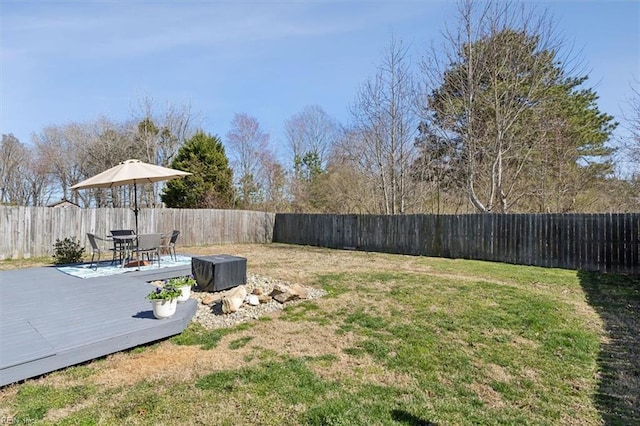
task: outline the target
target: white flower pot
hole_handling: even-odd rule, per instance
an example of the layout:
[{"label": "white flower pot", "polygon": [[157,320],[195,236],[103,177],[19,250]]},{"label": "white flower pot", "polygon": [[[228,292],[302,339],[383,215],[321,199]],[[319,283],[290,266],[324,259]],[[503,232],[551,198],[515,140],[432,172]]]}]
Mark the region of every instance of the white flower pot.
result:
[{"label": "white flower pot", "polygon": [[181,286],[183,287],[179,287],[181,291],[181,294],[177,299],[178,302],[184,302],[188,300],[190,296],[191,288],[191,286]]},{"label": "white flower pot", "polygon": [[153,313],[156,318],[159,319],[169,318],[175,314],[177,306],[177,299],[166,300],[164,299],[158,299],[156,300],[152,300]]}]

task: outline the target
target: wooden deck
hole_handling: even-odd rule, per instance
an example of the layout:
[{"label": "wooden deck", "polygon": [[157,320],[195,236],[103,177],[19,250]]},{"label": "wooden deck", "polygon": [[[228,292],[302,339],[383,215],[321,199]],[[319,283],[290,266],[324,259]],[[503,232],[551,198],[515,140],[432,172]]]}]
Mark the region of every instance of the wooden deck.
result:
[{"label": "wooden deck", "polygon": [[192,299],[179,305],[176,314],[170,319],[158,320],[153,317],[150,303],[145,297],[154,287],[147,281],[187,275],[191,272],[191,265],[147,271],[134,271],[107,277],[82,279],[65,274],[52,267],[33,268],[0,272],[0,387],[9,384],[140,345],[178,334],[186,328],[196,311],[196,301]]}]

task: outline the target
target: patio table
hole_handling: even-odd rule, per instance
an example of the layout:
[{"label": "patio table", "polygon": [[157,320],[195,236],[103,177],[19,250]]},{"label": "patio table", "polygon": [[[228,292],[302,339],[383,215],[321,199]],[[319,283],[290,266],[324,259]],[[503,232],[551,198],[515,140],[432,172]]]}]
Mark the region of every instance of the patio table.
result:
[{"label": "patio table", "polygon": [[[111,238],[116,241],[121,245],[125,254],[122,258],[121,266],[124,267],[126,260],[131,258],[132,253],[135,241],[137,239],[137,235],[112,235]],[[136,260],[139,260],[136,254]]]}]

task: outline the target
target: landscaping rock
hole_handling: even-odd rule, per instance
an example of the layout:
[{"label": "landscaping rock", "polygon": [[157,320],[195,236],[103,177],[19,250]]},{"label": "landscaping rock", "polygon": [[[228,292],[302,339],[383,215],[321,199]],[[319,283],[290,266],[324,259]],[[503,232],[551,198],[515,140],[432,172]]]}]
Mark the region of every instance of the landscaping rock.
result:
[{"label": "landscaping rock", "polygon": [[247,294],[246,287],[243,285],[233,288],[227,295],[222,298],[222,312],[226,314],[236,312],[243,304]]},{"label": "landscaping rock", "polygon": [[203,298],[201,301],[202,304],[207,305],[211,305],[218,301],[222,298],[222,294],[217,294],[207,293]]},{"label": "landscaping rock", "polygon": [[[193,318],[193,321],[200,324],[207,329],[211,330],[221,328],[232,327],[241,323],[259,318],[264,315],[284,309],[288,305],[302,302],[302,299],[296,299],[285,303],[281,303],[274,300],[269,296],[276,284],[281,284],[291,288],[294,285],[269,277],[248,273],[246,287],[247,292],[252,293],[258,288],[263,292],[258,297],[261,304],[257,306],[252,306],[244,303],[236,312],[225,314],[222,311],[222,303],[220,300],[222,296],[228,296],[229,292],[218,292],[214,293],[199,291],[192,291],[190,296],[198,301],[196,313]],[[323,290],[311,287],[305,288],[308,292],[308,299],[314,299],[322,297],[327,293]],[[217,299],[210,305],[206,305],[201,302],[209,296],[213,296]]]},{"label": "landscaping rock", "polygon": [[272,297],[266,294],[262,294],[258,296],[258,298],[260,303],[268,303],[272,301],[273,300]]},{"label": "landscaping rock", "polygon": [[290,292],[298,297],[302,299],[307,299],[309,295],[309,291],[305,288],[299,284],[295,283],[290,288]]}]

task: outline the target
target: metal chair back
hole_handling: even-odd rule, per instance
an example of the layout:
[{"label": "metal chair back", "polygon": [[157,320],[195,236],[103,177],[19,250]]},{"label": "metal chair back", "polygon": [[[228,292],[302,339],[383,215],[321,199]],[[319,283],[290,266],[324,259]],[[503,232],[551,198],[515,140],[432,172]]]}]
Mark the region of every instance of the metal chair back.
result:
[{"label": "metal chair back", "polygon": [[96,240],[97,236],[96,238],[95,234],[89,233],[87,233],[87,237],[92,248],[93,253],[94,252],[98,252],[101,251],[99,246]]},{"label": "metal chair back", "polygon": [[118,230],[110,230],[111,235],[114,236],[118,236],[135,235],[135,231],[130,229],[122,229]]}]

